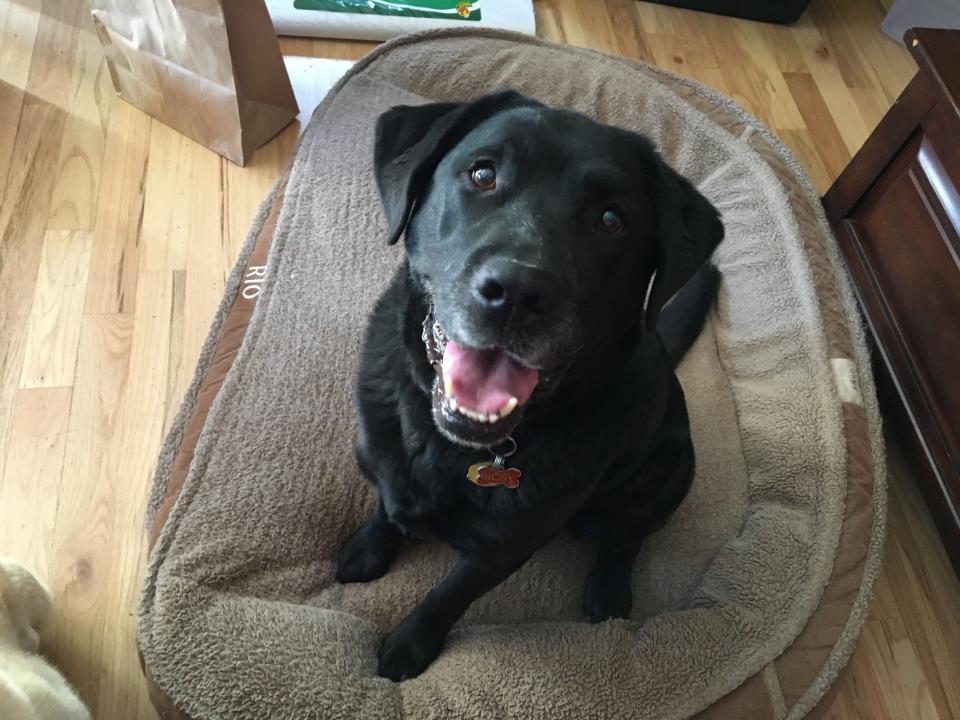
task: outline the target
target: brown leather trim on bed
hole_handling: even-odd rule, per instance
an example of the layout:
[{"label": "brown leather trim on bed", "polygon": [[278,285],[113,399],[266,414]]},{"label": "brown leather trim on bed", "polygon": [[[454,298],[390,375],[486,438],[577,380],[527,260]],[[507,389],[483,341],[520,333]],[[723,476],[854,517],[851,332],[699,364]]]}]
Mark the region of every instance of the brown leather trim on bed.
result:
[{"label": "brown leather trim on bed", "polygon": [[193,718],[178,708],[155,681],[149,667],[146,666],[142,655],[138,651],[138,656],[140,664],[146,683],[149,698],[160,720],[193,720]]},{"label": "brown leather trim on bed", "polygon": [[863,562],[867,554],[870,537],[870,526],[873,520],[872,503],[872,466],[869,443],[866,438],[867,424],[864,408],[845,402],[842,407],[848,439],[848,486],[844,516],[833,572],[815,611],[804,629],[785,652],[775,661],[774,665],[787,706],[792,707],[806,691],[811,681],[809,674],[812,667],[820,668],[826,663],[847,621],[863,580]]},{"label": "brown leather trim on bed", "polygon": [[[818,606],[797,638],[768,668],[774,669],[781,702],[788,711],[810,686],[811,676],[816,676],[829,658],[848,619],[862,580],[864,561],[870,536],[869,527],[873,520],[872,489],[873,472],[864,409],[860,406],[844,402],[842,406],[848,441],[847,463],[849,482],[839,544],[831,576]],[[777,717],[769,690],[758,673],[727,695],[695,716],[696,720],[723,720],[727,718],[748,718],[760,720]],[[809,720],[825,717],[839,691],[844,675],[842,671],[835,683],[807,716]],[[754,714],[744,714],[745,708]]]},{"label": "brown leather trim on bed", "polygon": [[184,486],[206,418],[227,374],[231,368],[244,339],[250,319],[257,303],[276,224],[284,201],[287,180],[284,178],[277,189],[275,200],[259,233],[245,267],[242,280],[235,295],[213,358],[200,386],[196,404],[184,430],[183,438],[173,461],[163,501],[158,510],[149,534],[149,549],[152,550]]}]

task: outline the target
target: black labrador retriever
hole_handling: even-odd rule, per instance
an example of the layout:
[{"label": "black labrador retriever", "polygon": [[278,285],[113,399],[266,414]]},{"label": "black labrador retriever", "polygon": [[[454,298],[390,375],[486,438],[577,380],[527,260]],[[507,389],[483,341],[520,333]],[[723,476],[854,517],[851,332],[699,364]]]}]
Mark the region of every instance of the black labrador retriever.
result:
[{"label": "black labrador retriever", "polygon": [[355,446],[359,466],[379,496],[370,518],[344,543],[336,575],[341,583],[370,581],[385,574],[405,537],[436,536],[458,550],[458,564],[385,639],[379,651],[378,674],[396,680],[418,676],[440,652],[449,631],[473,601],[503,581],[564,527],[599,549],[595,564],[586,581],[582,608],[591,622],[629,615],[631,569],[644,536],[659,528],[687,494],[695,468],[684,397],[673,368],[700,331],[717,286],[717,272],[707,261],[724,234],[717,211],[694,187],[665,164],[645,137],[599,123],[570,110],[552,108],[506,90],[468,102],[391,108],[377,122],[374,167],[393,244],[406,232],[406,259],[370,315],[356,389],[359,428]]}]

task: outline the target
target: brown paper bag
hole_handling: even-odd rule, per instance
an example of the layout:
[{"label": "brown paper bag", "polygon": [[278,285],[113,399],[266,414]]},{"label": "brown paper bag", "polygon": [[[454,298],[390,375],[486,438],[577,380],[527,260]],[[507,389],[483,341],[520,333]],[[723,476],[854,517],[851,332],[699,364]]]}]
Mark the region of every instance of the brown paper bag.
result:
[{"label": "brown paper bag", "polygon": [[298,108],[264,0],[152,0],[143,3],[126,0],[91,0],[93,18],[104,49],[113,83],[121,97],[156,118],[238,164],[246,164],[253,152],[296,118]]}]

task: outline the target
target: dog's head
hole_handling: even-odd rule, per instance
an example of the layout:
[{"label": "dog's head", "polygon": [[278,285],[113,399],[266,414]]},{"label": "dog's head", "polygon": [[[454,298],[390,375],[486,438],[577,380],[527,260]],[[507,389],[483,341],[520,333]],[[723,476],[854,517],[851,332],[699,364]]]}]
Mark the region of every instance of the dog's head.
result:
[{"label": "dog's head", "polygon": [[505,439],[519,422],[525,405],[550,396],[580,353],[601,350],[642,323],[653,330],[660,309],[710,255],[724,235],[717,211],[692,185],[665,164],[646,137],[595,122],[571,110],[549,108],[509,90],[467,102],[394,107],[379,118],[376,130],[375,173],[389,227],[390,244],[406,233],[406,253],[413,278],[432,301],[432,313],[424,321],[425,351],[438,372],[433,392],[435,424],[447,436],[460,443],[487,447]]}]

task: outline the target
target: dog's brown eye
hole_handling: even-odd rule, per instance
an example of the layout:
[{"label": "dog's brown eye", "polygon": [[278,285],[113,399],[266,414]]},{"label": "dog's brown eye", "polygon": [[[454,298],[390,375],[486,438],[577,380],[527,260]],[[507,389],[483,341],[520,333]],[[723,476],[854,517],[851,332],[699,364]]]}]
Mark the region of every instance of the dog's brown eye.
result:
[{"label": "dog's brown eye", "polygon": [[623,226],[623,221],[621,216],[616,209],[609,207],[602,212],[598,222],[598,226],[600,230],[606,233],[617,233]]},{"label": "dog's brown eye", "polygon": [[496,172],[492,164],[488,163],[478,163],[471,168],[470,173],[471,180],[475,186],[482,190],[493,190],[496,186]]}]

